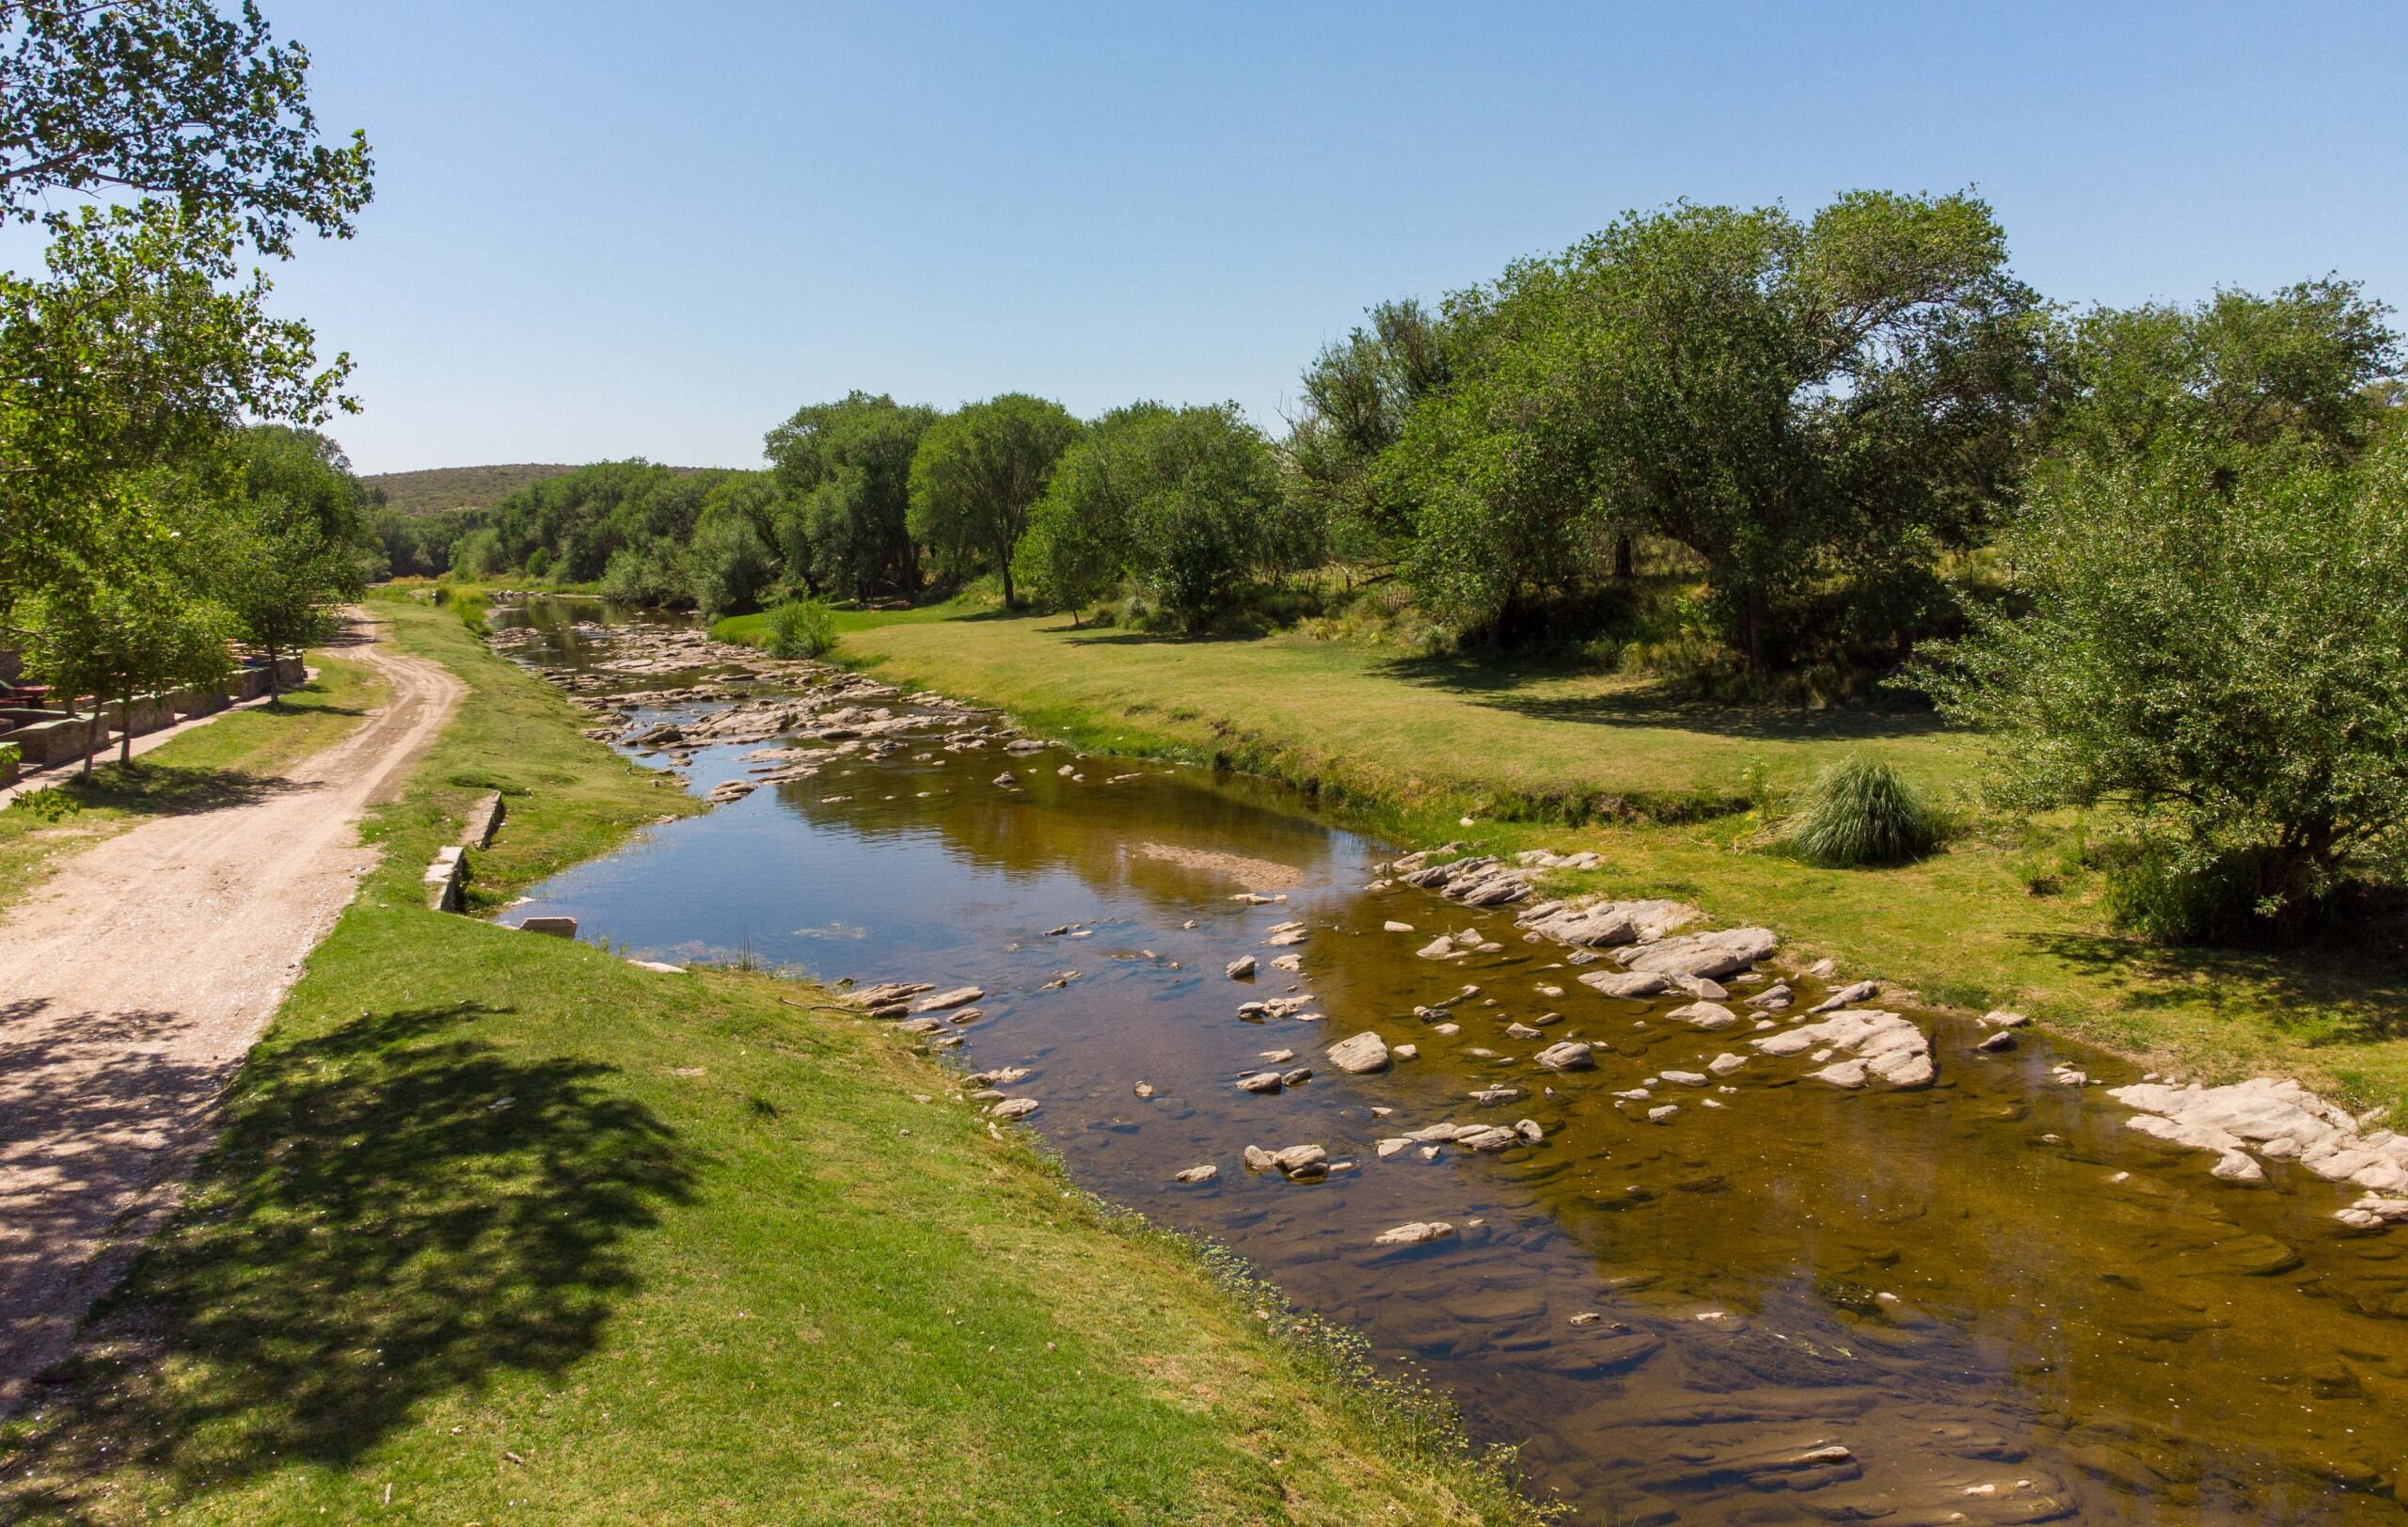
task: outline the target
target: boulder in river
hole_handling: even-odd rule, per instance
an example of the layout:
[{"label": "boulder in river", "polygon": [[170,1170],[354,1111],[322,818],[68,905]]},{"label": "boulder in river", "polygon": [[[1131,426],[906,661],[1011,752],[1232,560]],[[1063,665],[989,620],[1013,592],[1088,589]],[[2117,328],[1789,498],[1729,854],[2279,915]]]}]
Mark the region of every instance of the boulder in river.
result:
[{"label": "boulder in river", "polygon": [[1036,1112],[1040,1105],[1038,1100],[1023,1097],[1009,1099],[993,1105],[989,1111],[990,1115],[999,1120],[1008,1121],[1022,1119]]},{"label": "boulder in river", "polygon": [[1367,1074],[1386,1070],[1390,1063],[1389,1051],[1382,1037],[1375,1032],[1364,1031],[1330,1045],[1327,1052],[1331,1063],[1350,1074]]},{"label": "boulder in river", "polygon": [[1209,1163],[1188,1168],[1174,1174],[1174,1181],[1183,1185],[1195,1185],[1212,1180],[1217,1173],[1217,1167]]},{"label": "boulder in river", "polygon": [[1289,1147],[1271,1153],[1272,1162],[1286,1177],[1300,1178],[1325,1175],[1328,1169],[1326,1149],[1317,1143]]},{"label": "boulder in river", "polygon": [[1878,993],[1878,983],[1869,980],[1853,983],[1834,993],[1808,1010],[1810,1015],[1817,1015],[1847,1008],[1857,1003],[1870,999]]},{"label": "boulder in river", "polygon": [[1235,1084],[1238,1090],[1251,1093],[1267,1094],[1281,1091],[1283,1084],[1280,1074],[1275,1071],[1264,1070],[1242,1075]]},{"label": "boulder in river", "polygon": [[1258,964],[1254,955],[1247,954],[1231,961],[1225,967],[1225,975],[1233,979],[1249,978],[1257,974]]},{"label": "boulder in river", "polygon": [[1699,1000],[1674,1010],[1666,1015],[1668,1020],[1686,1023],[1702,1031],[1716,1031],[1735,1026],[1740,1020],[1730,1009],[1713,1001]]},{"label": "boulder in river", "polygon": [[1418,1246],[1455,1236],[1454,1227],[1446,1221],[1414,1221],[1390,1228],[1375,1236],[1372,1244],[1377,1247],[1395,1248]]},{"label": "boulder in river", "polygon": [[1592,1069],[1595,1063],[1591,1044],[1581,1042],[1562,1042],[1540,1051],[1534,1058],[1538,1064],[1551,1071],[1568,1072]]},{"label": "boulder in river", "polygon": [[1673,937],[1624,952],[1623,962],[1631,970],[1672,977],[1683,975],[1714,978],[1735,974],[1772,955],[1778,948],[1778,937],[1764,928],[1742,928]]}]

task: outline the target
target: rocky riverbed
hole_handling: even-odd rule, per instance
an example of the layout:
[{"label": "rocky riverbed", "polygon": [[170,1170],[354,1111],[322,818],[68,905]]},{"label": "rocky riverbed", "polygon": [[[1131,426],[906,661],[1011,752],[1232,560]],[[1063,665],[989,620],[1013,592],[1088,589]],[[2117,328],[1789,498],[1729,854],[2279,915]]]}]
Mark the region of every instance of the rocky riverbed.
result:
[{"label": "rocky riverbed", "polygon": [[965,1059],[955,1105],[1042,1132],[1085,1183],[1160,1219],[1228,1240],[1306,1302],[1447,1386],[1483,1436],[1522,1442],[1534,1477],[1597,1520],[2397,1520],[2408,1383],[2408,1236],[2390,1227],[2398,1138],[2277,1083],[2198,1088],[2040,1036],[2015,1014],[1946,1014],[1671,899],[1554,899],[1548,876],[1594,859],[1546,852],[1501,862],[1450,844],[1399,856],[1322,822],[1287,791],[1192,771],[1080,756],[974,708],[667,629],[577,628],[553,612],[547,628],[501,640],[594,711],[596,732],[723,805],[559,878],[509,916],[560,915],[658,964],[750,956],[853,982],[859,1010]]}]

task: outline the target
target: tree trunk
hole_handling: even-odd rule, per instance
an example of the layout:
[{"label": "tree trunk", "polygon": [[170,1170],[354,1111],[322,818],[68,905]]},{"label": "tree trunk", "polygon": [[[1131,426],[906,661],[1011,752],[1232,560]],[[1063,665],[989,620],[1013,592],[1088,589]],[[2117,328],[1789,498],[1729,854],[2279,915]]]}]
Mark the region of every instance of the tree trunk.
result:
[{"label": "tree trunk", "polygon": [[1015,607],[1015,597],[1014,587],[1007,556],[1000,563],[1002,581],[1004,608],[1007,613]]},{"label": "tree trunk", "polygon": [[93,697],[94,711],[87,720],[86,741],[82,762],[81,773],[87,779],[91,774],[93,755],[98,745],[97,735],[100,724],[102,702],[96,693]]},{"label": "tree trunk", "polygon": [[1738,633],[1747,669],[1751,674],[1762,674],[1766,668],[1766,628],[1768,619],[1767,600],[1763,588],[1751,584],[1740,592],[1738,599]]},{"label": "tree trunk", "polygon": [[280,702],[280,683],[277,670],[278,649],[272,644],[264,648],[267,658],[270,687],[270,702],[273,707]]},{"label": "tree trunk", "polygon": [[131,756],[133,705],[134,696],[130,687],[122,700],[122,718],[125,724],[120,740],[120,764],[130,764]]},{"label": "tree trunk", "polygon": [[1626,533],[1618,533],[1614,538],[1612,557],[1612,576],[1616,581],[1627,581],[1635,576],[1635,547],[1633,537]]}]

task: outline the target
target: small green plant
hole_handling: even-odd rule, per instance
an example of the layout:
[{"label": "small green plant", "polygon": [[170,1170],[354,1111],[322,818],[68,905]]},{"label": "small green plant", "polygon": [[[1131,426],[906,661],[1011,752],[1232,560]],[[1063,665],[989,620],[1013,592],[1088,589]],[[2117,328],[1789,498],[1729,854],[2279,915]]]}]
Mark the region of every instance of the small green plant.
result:
[{"label": "small green plant", "polygon": [[770,655],[784,659],[819,658],[834,648],[837,640],[832,612],[824,600],[816,599],[789,600],[771,611],[764,647]]},{"label": "small green plant", "polygon": [[1792,819],[1782,838],[1789,851],[1805,862],[1830,867],[1900,864],[1923,856],[1937,847],[1944,834],[1939,814],[1886,762],[1858,757],[1826,769],[1809,787],[1802,809]]},{"label": "small green plant", "polygon": [[38,820],[55,823],[84,809],[82,802],[62,786],[51,786],[23,793],[10,803],[10,808]]},{"label": "small green plant", "polygon": [[482,638],[487,634],[485,616],[489,603],[483,593],[478,591],[457,594],[452,602],[462,623],[471,634]]},{"label": "small green plant", "polygon": [[0,781],[13,779],[22,761],[22,748],[15,743],[0,743]]}]

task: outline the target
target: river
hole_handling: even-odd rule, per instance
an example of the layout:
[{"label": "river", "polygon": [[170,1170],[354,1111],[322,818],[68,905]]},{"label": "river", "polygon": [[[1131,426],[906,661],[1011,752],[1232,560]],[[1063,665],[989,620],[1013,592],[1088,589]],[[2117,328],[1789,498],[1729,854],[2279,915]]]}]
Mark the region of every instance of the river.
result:
[{"label": "river", "polygon": [[[1561,1494],[1580,1522],[2400,1521],[2408,1468],[2408,1230],[2354,1234],[2331,1217],[2355,1192],[2274,1163],[2262,1185],[2215,1181],[2210,1157],[2141,1137],[2099,1084],[2138,1080],[2137,1067],[2024,1028],[2011,1052],[1976,1051],[1991,1029],[1883,1001],[1926,1027],[1940,1078],[1926,1090],[1840,1090],[1763,1057],[1701,1089],[1663,1083],[1746,1042],[1664,1021],[1687,994],[1617,1000],[1577,984],[1562,946],[1526,941],[1512,907],[1472,913],[1381,875],[1398,850],[1336,825],[1297,791],[1164,763],[938,744],[926,729],[667,825],[547,882],[504,917],[562,913],[617,951],[674,962],[748,960],[835,979],[978,986],[977,1019],[935,1034],[970,1068],[1027,1068],[1005,1091],[1041,1102],[1029,1121],[1092,1191],[1236,1249],[1302,1304],[1362,1333],[1378,1356],[1445,1389],[1480,1439],[1518,1444],[1533,1489]],[[493,613],[509,651],[587,688],[655,692],[724,670],[610,674],[618,644],[593,606],[544,602]],[[1438,1121],[1510,1124],[1527,1118],[1544,1138],[1499,1153],[1377,1143]],[[688,787],[702,793],[764,768],[760,740],[692,749]],[[1244,1146],[1320,1145],[1347,1167],[1313,1182],[1244,1168]],[[1367,1028],[1420,1052],[1373,1075],[1339,1073],[1323,1049]],[[1530,1063],[1536,1049],[1569,1037],[1592,1042],[1597,1069],[1557,1076]],[[1415,954],[1434,933],[1476,931],[1491,950],[1443,963]],[[1419,1249],[1375,1248],[1390,1226],[1437,1219],[1456,1233]],[[1239,1091],[1234,1079],[1261,1067],[1315,1074],[1271,1095]],[[629,732],[712,708],[638,704]],[[1309,995],[1301,1017],[1240,1013],[1244,1003]],[[1527,1095],[1484,1106],[1469,1094],[1502,1083]],[[1251,952],[1259,973],[1233,980],[1226,963]],[[1174,1174],[1210,1162],[1211,1181],[1182,1185]],[[1799,1010],[1826,988],[1799,980]],[[1296,922],[1302,943],[1265,942]]]}]

